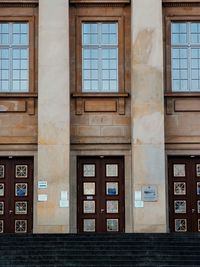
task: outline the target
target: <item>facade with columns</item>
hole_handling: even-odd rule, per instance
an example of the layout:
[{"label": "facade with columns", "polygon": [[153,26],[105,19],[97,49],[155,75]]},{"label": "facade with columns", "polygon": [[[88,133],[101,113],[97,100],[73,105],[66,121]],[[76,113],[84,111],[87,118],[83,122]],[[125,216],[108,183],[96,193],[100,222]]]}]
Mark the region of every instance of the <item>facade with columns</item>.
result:
[{"label": "facade with columns", "polygon": [[0,0],[0,205],[0,232],[32,233],[133,232],[200,232],[200,70],[200,0],[66,0]]}]

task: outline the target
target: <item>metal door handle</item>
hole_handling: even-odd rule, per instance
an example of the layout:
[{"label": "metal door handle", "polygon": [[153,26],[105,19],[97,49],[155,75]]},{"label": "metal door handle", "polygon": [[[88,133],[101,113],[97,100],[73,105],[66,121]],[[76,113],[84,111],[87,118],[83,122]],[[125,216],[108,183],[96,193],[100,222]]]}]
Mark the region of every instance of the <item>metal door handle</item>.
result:
[{"label": "metal door handle", "polygon": [[192,213],[196,212],[195,211],[195,209],[192,209]]},{"label": "metal door handle", "polygon": [[13,210],[9,210],[9,214],[12,214],[13,212]]},{"label": "metal door handle", "polygon": [[104,211],[104,209],[101,209],[101,213],[105,212]]}]

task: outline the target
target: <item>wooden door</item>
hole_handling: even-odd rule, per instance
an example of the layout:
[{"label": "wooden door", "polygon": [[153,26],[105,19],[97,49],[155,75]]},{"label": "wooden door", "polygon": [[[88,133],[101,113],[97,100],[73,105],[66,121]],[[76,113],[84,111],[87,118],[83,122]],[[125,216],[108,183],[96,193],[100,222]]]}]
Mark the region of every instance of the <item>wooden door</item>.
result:
[{"label": "wooden door", "polygon": [[124,162],[123,157],[82,157],[78,159],[78,212],[77,216],[78,220],[78,232],[124,232]]},{"label": "wooden door", "polygon": [[0,233],[27,233],[32,232],[33,220],[33,158],[4,158],[0,157]]},{"label": "wooden door", "polygon": [[170,230],[173,232],[200,232],[200,157],[196,156],[197,157],[170,157],[169,160],[169,220]]}]

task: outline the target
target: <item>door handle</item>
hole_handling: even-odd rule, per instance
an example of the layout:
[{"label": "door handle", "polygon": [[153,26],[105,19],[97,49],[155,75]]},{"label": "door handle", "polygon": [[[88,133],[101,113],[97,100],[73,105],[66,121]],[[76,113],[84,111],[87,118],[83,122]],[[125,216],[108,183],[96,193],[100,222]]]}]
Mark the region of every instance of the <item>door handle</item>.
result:
[{"label": "door handle", "polygon": [[101,213],[105,212],[104,211],[104,209],[101,209]]},{"label": "door handle", "polygon": [[13,210],[9,210],[9,214],[12,214],[13,212]]},{"label": "door handle", "polygon": [[192,213],[195,213],[195,209],[192,209]]}]

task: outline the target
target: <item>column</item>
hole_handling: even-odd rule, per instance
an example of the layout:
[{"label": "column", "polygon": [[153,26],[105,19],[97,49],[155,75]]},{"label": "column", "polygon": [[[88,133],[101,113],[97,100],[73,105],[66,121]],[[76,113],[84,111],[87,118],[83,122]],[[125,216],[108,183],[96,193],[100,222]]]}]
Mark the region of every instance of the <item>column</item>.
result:
[{"label": "column", "polygon": [[[162,0],[134,0],[132,3],[132,78],[132,160],[133,198],[134,205],[133,216],[134,232],[166,232],[166,203],[165,180],[164,134],[164,104],[163,81],[163,50],[162,27]],[[157,189],[158,195],[157,201],[141,201],[140,192],[141,194],[145,186],[151,186],[150,188]]]},{"label": "column", "polygon": [[[70,133],[70,116],[69,69],[69,31],[68,27],[69,15],[69,0],[42,0],[39,4],[39,75],[38,98],[38,181],[47,181],[47,189],[38,189],[37,195],[35,200],[37,204],[36,215],[36,224],[34,228],[34,232],[60,233],[69,232],[69,169]],[[44,195],[48,196],[46,202]],[[38,202],[38,197],[42,200]]]}]

